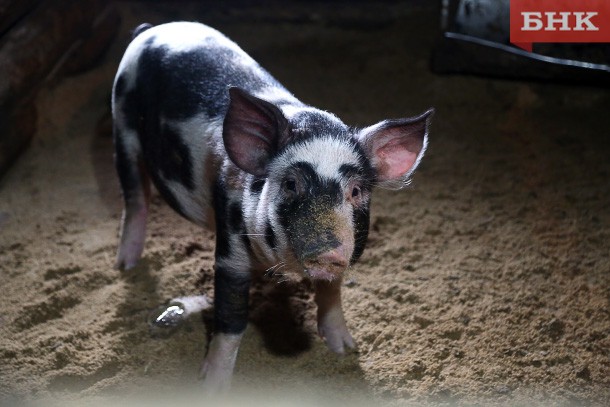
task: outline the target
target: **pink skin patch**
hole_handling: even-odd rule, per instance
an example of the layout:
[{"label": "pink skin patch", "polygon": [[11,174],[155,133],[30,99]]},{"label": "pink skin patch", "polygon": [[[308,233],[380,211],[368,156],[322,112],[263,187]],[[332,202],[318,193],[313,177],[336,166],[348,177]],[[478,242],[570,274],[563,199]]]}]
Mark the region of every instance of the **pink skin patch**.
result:
[{"label": "pink skin patch", "polygon": [[318,331],[320,336],[324,338],[329,349],[334,352],[340,354],[345,353],[345,348],[355,348],[355,342],[347,327],[341,306],[338,304],[329,309],[318,317]]},{"label": "pink skin patch", "polygon": [[124,212],[123,217],[120,246],[118,252],[115,268],[127,270],[133,268],[137,263],[140,258],[143,251],[146,231],[146,222],[148,211],[145,204],[142,204],[138,210],[128,209]]},{"label": "pink skin patch", "polygon": [[363,130],[358,137],[365,148],[376,169],[379,181],[399,181],[404,179],[414,168],[425,144],[428,119],[434,111],[430,110],[419,117],[382,122]]},{"label": "pink skin patch", "polygon": [[304,265],[304,271],[311,279],[331,281],[341,276],[349,264],[349,257],[353,249],[353,244],[349,242],[320,255],[315,259],[310,261],[306,261]]},{"label": "pink skin patch", "polygon": [[204,381],[204,388],[208,394],[215,395],[226,393],[229,389],[239,347],[243,334],[229,334],[217,333],[213,337],[207,354],[201,368],[200,375]]},{"label": "pink skin patch", "polygon": [[390,142],[390,146],[387,145],[378,150],[377,155],[379,158],[381,163],[379,173],[381,180],[388,180],[400,178],[412,168],[417,159],[417,154],[407,150],[403,146]]},{"label": "pink skin patch", "polygon": [[348,330],[345,320],[341,304],[341,279],[340,278],[331,282],[325,281],[319,281],[315,283],[316,290],[315,295],[315,301],[318,307],[317,315],[319,335],[324,338],[329,349],[334,352],[339,354],[343,354],[346,348],[355,348],[355,342]]},{"label": "pink skin patch", "polygon": [[422,142],[410,133],[405,133],[397,129],[394,129],[386,131],[378,136],[377,143],[380,143],[375,152],[375,154],[379,160],[378,173],[381,180],[389,180],[398,179],[402,177],[412,169],[422,148]]}]

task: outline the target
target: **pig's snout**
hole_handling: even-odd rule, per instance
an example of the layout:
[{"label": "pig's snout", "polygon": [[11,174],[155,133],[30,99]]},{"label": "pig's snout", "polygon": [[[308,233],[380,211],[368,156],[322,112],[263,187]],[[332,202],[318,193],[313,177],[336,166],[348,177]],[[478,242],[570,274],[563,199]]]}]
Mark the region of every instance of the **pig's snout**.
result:
[{"label": "pig's snout", "polygon": [[317,257],[314,261],[315,263],[325,265],[344,268],[349,265],[347,253],[346,255],[345,245],[341,245],[340,247],[333,249],[322,254]]},{"label": "pig's snout", "polygon": [[340,275],[349,266],[349,254],[346,245],[342,245],[312,257],[307,258],[303,263],[306,275],[314,279],[332,280]]},{"label": "pig's snout", "polygon": [[299,215],[293,221],[287,229],[291,248],[304,273],[313,280],[319,279],[328,281],[340,278],[343,273],[350,263],[354,248],[354,231],[349,218],[343,212],[324,201],[314,200],[305,204],[300,208]]}]

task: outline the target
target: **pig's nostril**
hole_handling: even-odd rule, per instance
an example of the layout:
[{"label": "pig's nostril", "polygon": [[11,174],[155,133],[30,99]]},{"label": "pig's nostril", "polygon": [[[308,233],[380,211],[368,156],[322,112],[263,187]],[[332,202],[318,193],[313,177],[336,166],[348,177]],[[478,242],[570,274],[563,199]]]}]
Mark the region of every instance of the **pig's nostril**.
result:
[{"label": "pig's nostril", "polygon": [[337,268],[344,268],[348,266],[348,261],[342,250],[335,249],[328,252],[322,254],[313,259],[308,263],[317,265],[322,266]]},{"label": "pig's nostril", "polygon": [[316,266],[321,267],[327,266],[336,267],[346,267],[347,263],[346,262],[336,261],[328,262],[317,260],[312,260],[305,262],[306,265],[312,267]]}]

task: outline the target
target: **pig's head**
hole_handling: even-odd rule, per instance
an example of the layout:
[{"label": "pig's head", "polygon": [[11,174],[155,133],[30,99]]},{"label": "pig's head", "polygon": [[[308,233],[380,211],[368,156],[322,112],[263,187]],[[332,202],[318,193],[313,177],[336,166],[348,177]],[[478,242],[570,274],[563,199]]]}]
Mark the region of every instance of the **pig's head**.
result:
[{"label": "pig's head", "polygon": [[341,275],[346,268],[361,256],[368,236],[370,203],[372,188],[376,186],[398,189],[407,185],[411,175],[419,163],[426,149],[428,128],[433,109],[417,117],[384,121],[363,129],[349,128],[333,115],[313,108],[294,107],[287,105],[282,109],[273,104],[253,96],[237,88],[230,88],[230,106],[224,121],[223,137],[226,150],[233,163],[259,180],[259,195],[259,208],[263,204],[266,219],[257,219],[257,223],[266,221],[265,244],[294,267],[314,279],[331,280]]}]

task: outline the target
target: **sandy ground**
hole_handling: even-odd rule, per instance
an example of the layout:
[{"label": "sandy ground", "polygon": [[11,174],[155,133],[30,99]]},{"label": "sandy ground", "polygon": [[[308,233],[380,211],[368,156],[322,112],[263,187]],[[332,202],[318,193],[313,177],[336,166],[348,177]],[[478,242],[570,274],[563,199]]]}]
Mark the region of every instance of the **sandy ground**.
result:
[{"label": "sandy ground", "polygon": [[124,31],[104,63],[90,72],[55,83],[39,95],[39,131],[30,149],[0,182],[0,403],[16,397],[98,396],[112,394],[144,395],[198,388],[197,373],[210,332],[210,311],[192,319],[173,335],[152,336],[147,323],[151,310],[174,296],[203,293],[212,297],[213,233],[196,228],[171,211],[158,196],[154,197],[144,258],[136,269],[123,274],[113,269],[121,202],[112,162],[111,139],[103,118],[108,111],[110,84],[131,27],[143,21],[158,22],[176,19],[198,19],[220,28],[256,58],[302,100],[335,113],[351,124],[366,125],[383,118],[414,115],[433,105],[436,109],[428,152],[408,191],[375,191],[369,246],[343,290],[347,322],[358,344],[358,351],[341,358],[330,353],[315,333],[315,312],[306,283],[257,284],[251,299],[251,319],[238,358],[234,383],[237,389],[265,389],[266,394],[305,395],[343,400],[392,400],[398,404],[610,405],[610,184],[610,96],[606,90],[432,75],[427,67],[438,16],[424,1],[392,6],[361,5],[340,13],[336,7],[295,6],[283,10],[215,9],[121,3]]}]

